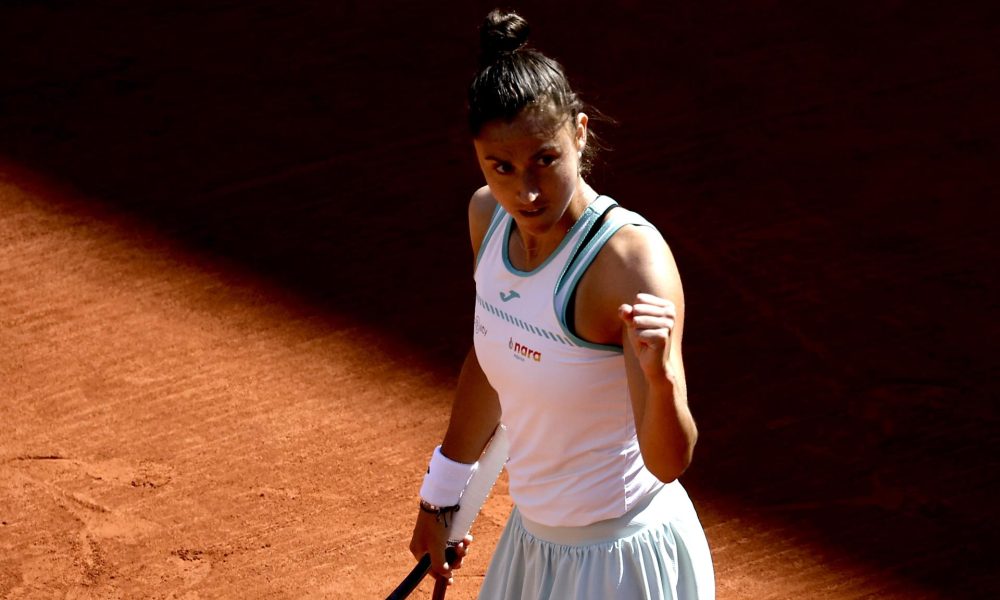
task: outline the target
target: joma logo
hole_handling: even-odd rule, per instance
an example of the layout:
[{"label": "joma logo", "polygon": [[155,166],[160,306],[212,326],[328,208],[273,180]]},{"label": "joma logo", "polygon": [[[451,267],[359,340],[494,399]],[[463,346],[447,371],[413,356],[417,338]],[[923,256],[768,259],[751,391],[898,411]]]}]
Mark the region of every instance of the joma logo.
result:
[{"label": "joma logo", "polygon": [[530,359],[536,362],[541,362],[542,355],[541,352],[532,349],[515,341],[511,338],[509,340],[509,347],[519,359],[523,360]]}]

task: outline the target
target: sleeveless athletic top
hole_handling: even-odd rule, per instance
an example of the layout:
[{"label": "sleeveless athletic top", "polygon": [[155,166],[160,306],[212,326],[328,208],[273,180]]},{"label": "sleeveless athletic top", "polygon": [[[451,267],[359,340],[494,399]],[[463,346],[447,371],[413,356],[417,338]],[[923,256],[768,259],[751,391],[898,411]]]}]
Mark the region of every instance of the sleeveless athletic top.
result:
[{"label": "sleeveless athletic top", "polygon": [[477,257],[475,276],[477,296],[473,340],[480,365],[498,395],[510,443],[508,469],[511,495],[521,514],[534,522],[550,526],[579,526],[621,516],[643,498],[663,485],[645,466],[639,450],[621,347],[592,344],[576,336],[567,325],[566,315],[579,280],[608,239],[625,224],[652,226],[639,215],[618,207],[612,199],[602,195],[592,203],[545,262],[529,273],[513,268],[507,253],[514,220],[498,205]]}]

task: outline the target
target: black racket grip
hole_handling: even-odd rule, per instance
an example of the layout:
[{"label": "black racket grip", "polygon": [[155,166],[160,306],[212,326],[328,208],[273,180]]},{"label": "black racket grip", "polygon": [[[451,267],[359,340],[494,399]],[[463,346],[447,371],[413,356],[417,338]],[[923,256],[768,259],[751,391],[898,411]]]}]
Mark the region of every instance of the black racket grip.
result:
[{"label": "black racket grip", "polygon": [[[402,600],[408,597],[419,585],[429,571],[431,566],[430,554],[425,554],[414,567],[394,591],[387,596],[386,600]],[[450,563],[456,559],[457,555],[453,547],[449,546],[446,550],[446,561]]]},{"label": "black racket grip", "polygon": [[444,600],[448,587],[447,581],[443,579],[436,580],[432,595],[432,600]]}]

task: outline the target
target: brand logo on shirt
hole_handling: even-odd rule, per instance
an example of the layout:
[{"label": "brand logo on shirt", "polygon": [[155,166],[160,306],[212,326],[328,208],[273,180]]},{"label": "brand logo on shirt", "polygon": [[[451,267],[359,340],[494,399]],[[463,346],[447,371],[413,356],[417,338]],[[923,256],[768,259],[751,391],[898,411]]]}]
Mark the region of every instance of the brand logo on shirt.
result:
[{"label": "brand logo on shirt", "polygon": [[516,298],[520,298],[520,294],[512,289],[506,294],[501,291],[500,294],[500,299],[505,303]]},{"label": "brand logo on shirt", "polygon": [[488,332],[486,325],[482,322],[477,314],[474,321],[474,330],[475,334],[481,334],[485,336]]},{"label": "brand logo on shirt", "polygon": [[532,360],[536,362],[541,362],[542,356],[541,352],[532,349],[510,338],[509,341],[509,348],[514,354],[516,358],[523,361],[528,360]]}]

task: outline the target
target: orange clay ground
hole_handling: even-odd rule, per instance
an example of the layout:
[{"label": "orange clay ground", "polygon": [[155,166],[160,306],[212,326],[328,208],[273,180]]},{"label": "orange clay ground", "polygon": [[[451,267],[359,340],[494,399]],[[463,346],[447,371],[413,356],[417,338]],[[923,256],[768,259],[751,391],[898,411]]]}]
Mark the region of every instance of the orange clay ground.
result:
[{"label": "orange clay ground", "polygon": [[[86,3],[13,2],[0,10],[0,599],[382,598],[413,564],[407,548],[422,470],[445,428],[452,385],[471,337],[472,289],[464,203],[480,181],[463,128],[463,93],[474,63],[475,27],[490,5],[220,2],[136,3],[102,0]],[[678,259],[687,294],[686,356],[692,407],[702,432],[694,464],[683,480],[700,512],[714,556],[721,599],[995,598],[998,488],[996,209],[998,149],[997,11],[984,7],[946,8],[885,0],[853,7],[841,3],[745,2],[714,6],[643,2],[527,6],[538,45],[564,62],[587,99],[620,122],[594,124],[609,146],[594,185],[659,225]],[[475,527],[477,543],[448,598],[473,598],[511,504],[503,479]],[[413,597],[429,598],[427,582]]]}]

